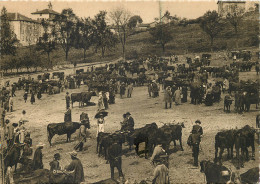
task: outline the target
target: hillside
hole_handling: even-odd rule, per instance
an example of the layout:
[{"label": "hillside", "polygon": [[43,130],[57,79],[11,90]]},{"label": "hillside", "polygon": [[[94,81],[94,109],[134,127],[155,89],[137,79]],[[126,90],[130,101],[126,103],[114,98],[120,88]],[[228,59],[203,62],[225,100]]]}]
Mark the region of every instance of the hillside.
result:
[{"label": "hillside", "polygon": [[[166,55],[174,53],[177,54],[183,54],[189,52],[205,52],[210,51],[210,41],[208,35],[204,32],[200,28],[199,24],[195,23],[196,24],[190,24],[184,27],[182,26],[171,26],[171,30],[173,38],[166,46]],[[259,30],[258,17],[259,13],[254,12],[250,12],[245,15],[238,28],[239,39],[238,40],[238,46],[240,49],[250,47],[258,47],[258,36]],[[135,53],[135,51],[140,55],[144,55],[155,54],[160,55],[162,54],[162,50],[160,46],[150,42],[151,36],[148,31],[136,34],[128,38],[127,46],[128,54]],[[214,41],[214,51],[225,50],[231,50],[235,49],[235,41],[236,41],[233,27],[231,26],[229,22],[225,21],[225,28],[218,36]]]}]

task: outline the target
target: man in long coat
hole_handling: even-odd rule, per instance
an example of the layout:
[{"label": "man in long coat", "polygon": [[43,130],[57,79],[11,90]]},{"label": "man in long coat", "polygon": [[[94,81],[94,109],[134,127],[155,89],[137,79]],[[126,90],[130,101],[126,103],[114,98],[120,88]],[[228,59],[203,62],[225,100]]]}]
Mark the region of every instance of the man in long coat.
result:
[{"label": "man in long coat", "polygon": [[167,108],[167,106],[169,102],[169,106],[171,109],[172,103],[172,94],[170,86],[166,87],[164,94],[165,108],[166,110]]},{"label": "man in long coat", "polygon": [[43,165],[42,158],[43,157],[42,150],[44,146],[44,144],[40,143],[36,146],[37,150],[36,148],[33,159],[33,169],[35,170],[39,169],[43,169]]},{"label": "man in long coat", "polygon": [[72,159],[71,163],[67,166],[64,168],[68,171],[75,171],[72,174],[73,180],[73,184],[80,184],[80,183],[85,181],[84,176],[84,172],[83,167],[81,162],[77,157],[77,152],[75,151],[68,153],[71,155],[71,159]]}]

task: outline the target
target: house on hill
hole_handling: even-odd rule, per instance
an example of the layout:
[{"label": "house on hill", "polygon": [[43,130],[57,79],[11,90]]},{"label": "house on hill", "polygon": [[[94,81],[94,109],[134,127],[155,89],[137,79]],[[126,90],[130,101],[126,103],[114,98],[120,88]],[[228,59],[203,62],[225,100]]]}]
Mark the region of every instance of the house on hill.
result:
[{"label": "house on hill", "polygon": [[234,0],[236,1],[228,0],[218,0],[217,5],[218,3],[218,13],[219,15],[224,17],[225,16],[229,13],[232,13],[233,9],[234,11],[233,7],[236,6],[244,11],[244,12],[249,11],[253,9],[254,9],[255,3],[253,2],[242,0]]},{"label": "house on hill", "polygon": [[7,16],[10,23],[10,26],[12,30],[16,35],[16,36],[19,41],[20,45],[25,46],[36,44],[39,39],[39,37],[41,37],[43,33],[43,29],[41,24],[40,21],[34,20],[23,15],[19,13],[7,13]]},{"label": "house on hill", "polygon": [[43,10],[37,11],[30,14],[34,15],[37,20],[43,20],[41,19],[49,20],[53,20],[57,14],[58,16],[59,14],[59,13],[51,9],[45,9]]}]

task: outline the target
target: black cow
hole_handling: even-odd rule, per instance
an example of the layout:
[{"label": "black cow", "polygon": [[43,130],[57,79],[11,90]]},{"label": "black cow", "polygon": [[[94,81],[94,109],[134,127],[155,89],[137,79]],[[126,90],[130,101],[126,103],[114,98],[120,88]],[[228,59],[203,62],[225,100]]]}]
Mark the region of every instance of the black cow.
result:
[{"label": "black cow", "polygon": [[93,91],[94,92],[91,91],[89,92],[81,92],[81,104],[83,107],[85,102],[87,106],[88,102],[90,102],[92,96],[95,96],[97,94]]},{"label": "black cow", "polygon": [[[177,124],[165,125],[158,129],[164,133],[163,137],[160,137],[163,142],[163,146],[166,150],[168,152],[171,141],[173,141],[175,148],[176,146],[176,141],[177,139],[180,143],[181,151],[183,151],[182,142],[182,128],[186,128],[185,127],[184,123],[179,123],[181,124]],[[160,132],[158,132],[158,136],[160,136]]]},{"label": "black cow", "polygon": [[[239,169],[241,165],[243,168],[244,157],[247,161],[249,160],[249,156],[248,147],[251,147],[252,149],[252,160],[254,160],[255,154],[254,136],[254,135],[256,131],[248,125],[247,125],[242,128],[238,130],[237,131],[235,135],[235,141],[236,157],[238,161],[238,165],[237,168]],[[243,157],[240,157],[240,150],[241,152],[241,156]]]},{"label": "black cow", "polygon": [[[200,166],[201,168],[200,172],[204,173],[206,177],[206,182],[209,183],[226,183],[231,180],[231,174],[232,174],[230,170],[224,166],[220,165],[218,165],[209,161],[204,160],[200,162]],[[227,175],[224,175],[222,171],[227,172]]]},{"label": "black cow", "polygon": [[[214,161],[216,164],[218,160],[221,165],[222,163],[222,155],[224,151],[225,147],[227,149],[228,153],[228,158],[233,158],[233,149],[235,142],[235,130],[227,130],[219,132],[218,132],[215,137],[215,157]],[[219,161],[218,158],[218,148],[220,148],[219,157]]]},{"label": "black cow", "polygon": [[79,107],[81,104],[80,105],[81,101],[81,93],[72,93],[71,96],[71,103],[73,108],[73,103],[75,102],[79,102]]},{"label": "black cow", "polygon": [[136,147],[135,146],[135,150],[137,154],[138,155],[139,155],[139,151],[138,153],[139,148],[139,144],[143,142],[145,142],[145,156],[147,159],[148,155],[148,154],[152,154],[153,148],[153,147],[156,143],[157,139],[158,127],[156,123],[152,123],[150,124],[146,124],[145,127],[139,128],[140,129],[135,129],[134,133],[131,136],[131,137],[134,141],[133,142]]},{"label": "black cow", "polygon": [[17,168],[17,164],[19,163],[21,150],[22,146],[18,144],[13,144],[13,146],[12,146],[6,150],[5,151],[4,166],[5,164],[5,173],[7,169],[7,167],[11,166],[10,167],[16,166],[15,167],[15,172]]},{"label": "black cow", "polygon": [[258,183],[259,181],[259,167],[255,167],[255,168],[250,169],[246,172],[240,175],[240,181],[242,184],[246,183],[244,184],[249,183]]},{"label": "black cow", "polygon": [[71,134],[75,133],[76,130],[79,129],[81,124],[77,122],[63,122],[61,123],[54,123],[48,124],[47,129],[48,136],[48,140],[51,147],[51,140],[55,134],[61,135],[66,134],[67,134],[67,143],[70,140],[71,136]]}]

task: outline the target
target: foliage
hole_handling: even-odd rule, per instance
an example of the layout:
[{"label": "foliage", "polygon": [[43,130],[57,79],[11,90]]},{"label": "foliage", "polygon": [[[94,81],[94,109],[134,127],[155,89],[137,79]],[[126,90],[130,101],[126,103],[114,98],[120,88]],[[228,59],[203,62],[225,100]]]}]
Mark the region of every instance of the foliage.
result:
[{"label": "foliage", "polygon": [[48,58],[48,64],[51,68],[53,66],[52,62],[50,58],[50,54],[55,48],[57,40],[56,37],[56,33],[54,28],[55,27],[51,25],[49,21],[44,20],[43,19],[42,24],[44,31],[43,35],[39,40],[37,44],[37,49],[40,50],[41,50],[47,54]]},{"label": "foliage", "polygon": [[[230,23],[233,27],[236,35],[237,40],[238,38],[238,28],[241,21],[243,17],[244,11],[244,9],[236,5],[232,5],[231,7],[230,5],[230,9],[231,9],[229,13],[227,14],[226,18]],[[236,40],[236,46],[238,49],[238,43]]]},{"label": "foliage", "polygon": [[84,59],[85,61],[86,57],[86,50],[93,44],[94,38],[93,40],[94,34],[94,28],[93,26],[90,18],[82,18],[80,19],[79,19],[76,25],[76,35],[75,44],[75,48],[79,48],[83,49]]},{"label": "foliage", "polygon": [[102,56],[103,58],[106,50],[107,49],[109,49],[110,50],[115,47],[116,42],[117,40],[115,36],[110,30],[106,22],[106,18],[107,12],[105,11],[100,11],[95,17],[92,23],[94,27],[94,38],[96,45],[95,44],[96,52],[100,47]]},{"label": "foliage", "polygon": [[4,7],[3,6],[1,13],[1,18],[0,16],[1,21],[0,26],[1,27],[0,32],[0,51],[2,56],[5,55],[15,55],[16,51],[16,46],[18,42],[18,41],[15,34],[11,29],[11,27],[8,19],[7,12],[6,8]]},{"label": "foliage", "polygon": [[170,26],[167,24],[159,24],[154,28],[149,31],[149,32],[152,36],[152,41],[157,44],[160,44],[162,48],[163,52],[165,52],[165,45],[173,39],[172,34],[170,30]]},{"label": "foliage", "polygon": [[133,16],[129,19],[128,26],[131,30],[132,29],[136,27],[138,22],[140,24],[144,21],[142,19],[139,15],[135,15]]},{"label": "foliage", "polygon": [[66,60],[68,60],[68,54],[70,50],[74,45],[76,37],[76,23],[78,20],[77,16],[76,16],[71,8],[67,9],[63,9],[60,15],[57,15],[55,19],[54,20],[55,25],[55,29],[57,32],[57,37],[58,41],[61,45],[66,55]]},{"label": "foliage", "polygon": [[220,17],[216,11],[208,11],[201,17],[200,24],[201,29],[207,34],[209,35],[211,42],[211,49],[213,49],[213,43],[214,39],[224,28],[223,24],[221,23],[221,19]]}]

